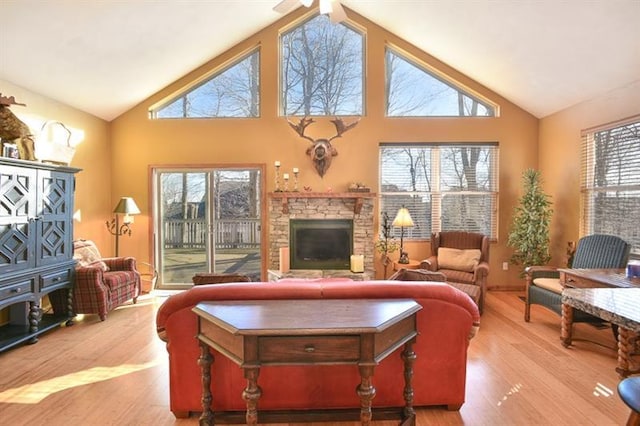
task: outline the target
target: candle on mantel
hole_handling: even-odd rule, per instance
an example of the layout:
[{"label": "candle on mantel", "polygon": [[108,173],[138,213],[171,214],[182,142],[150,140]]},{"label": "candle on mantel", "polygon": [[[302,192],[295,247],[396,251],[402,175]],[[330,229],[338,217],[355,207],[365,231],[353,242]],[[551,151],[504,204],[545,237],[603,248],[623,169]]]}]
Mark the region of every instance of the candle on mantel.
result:
[{"label": "candle on mantel", "polygon": [[290,269],[290,262],[289,247],[281,247],[279,250],[279,262],[280,272],[284,273],[289,271]]},{"label": "candle on mantel", "polygon": [[299,172],[299,169],[296,167],[293,168],[293,173],[296,174]]},{"label": "candle on mantel", "polygon": [[276,160],[274,164],[276,168],[277,167],[280,167],[281,164],[280,161]]},{"label": "candle on mantel", "polygon": [[364,272],[364,260],[363,255],[351,255],[350,258],[350,270],[355,273],[360,273]]},{"label": "candle on mantel", "polygon": [[283,179],[286,180],[290,179],[289,178],[289,174],[288,173],[284,173],[283,175]]}]

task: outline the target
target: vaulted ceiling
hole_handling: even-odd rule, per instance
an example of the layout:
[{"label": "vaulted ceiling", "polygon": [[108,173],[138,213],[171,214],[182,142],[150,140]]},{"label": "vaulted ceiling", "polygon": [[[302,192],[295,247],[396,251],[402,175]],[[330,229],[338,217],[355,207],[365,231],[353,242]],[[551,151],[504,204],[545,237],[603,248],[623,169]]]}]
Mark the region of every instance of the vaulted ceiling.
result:
[{"label": "vaulted ceiling", "polygon": [[[153,1],[126,0],[75,1],[59,0],[2,0],[0,4],[0,78],[110,121],[162,88],[280,18],[272,9],[280,0],[175,0]],[[385,28],[472,78],[540,118],[640,80],[640,0],[342,0],[343,5]]]}]

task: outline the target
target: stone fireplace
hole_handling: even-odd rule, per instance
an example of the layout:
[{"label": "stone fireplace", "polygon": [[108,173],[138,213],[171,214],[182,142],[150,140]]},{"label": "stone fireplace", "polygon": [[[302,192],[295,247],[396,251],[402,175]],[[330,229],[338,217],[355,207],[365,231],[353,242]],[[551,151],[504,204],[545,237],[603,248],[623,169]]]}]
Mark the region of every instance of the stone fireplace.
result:
[{"label": "stone fireplace", "polygon": [[[372,277],[374,276],[374,223],[373,218],[375,194],[367,193],[345,193],[277,192],[269,194],[269,269],[276,270],[280,268],[279,262],[280,248],[290,247],[291,239],[292,219],[296,223],[304,223],[310,219],[316,229],[326,226],[338,235],[331,236],[325,232],[324,242],[328,244],[338,244],[332,240],[338,238],[344,238],[343,232],[336,231],[336,228],[345,228],[344,224],[348,223],[352,230],[351,234],[351,252],[347,255],[356,254],[364,255],[364,267],[365,273]],[[292,268],[298,269],[296,265],[301,264],[300,269],[315,269],[311,264],[292,262]],[[348,271],[349,266],[348,262],[343,262],[343,267],[332,268],[338,270],[343,269]],[[320,257],[332,258],[333,254],[320,254]],[[337,257],[343,257],[347,254],[338,250]],[[320,231],[311,231],[312,235],[318,236]],[[317,269],[327,269],[321,266]]]}]

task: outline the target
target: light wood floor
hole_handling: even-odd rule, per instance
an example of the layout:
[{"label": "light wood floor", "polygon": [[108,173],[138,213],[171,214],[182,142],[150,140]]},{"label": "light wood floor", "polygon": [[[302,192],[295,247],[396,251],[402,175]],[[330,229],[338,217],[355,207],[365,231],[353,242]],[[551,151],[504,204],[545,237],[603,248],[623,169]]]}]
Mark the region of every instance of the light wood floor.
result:
[{"label": "light wood floor", "polygon": [[[164,298],[146,296],[135,305],[124,306],[109,314],[106,322],[100,322],[96,316],[86,316],[73,326],[55,330],[44,335],[37,344],[22,346],[0,354],[0,425],[197,425],[197,418],[176,420],[168,408],[167,352],[155,333],[155,311]],[[616,388],[619,380],[614,370],[616,362],[613,338],[609,329],[600,330],[578,323],[575,333],[577,339],[573,348],[567,350],[559,343],[559,317],[534,305],[530,324],[523,321],[523,304],[516,292],[489,292],[479,334],[472,340],[469,351],[466,402],[458,413],[438,408],[418,409],[417,425],[624,425],[629,412],[617,395]],[[344,422],[321,425],[355,426],[359,423]],[[396,423],[379,421],[376,426],[390,426]]]}]

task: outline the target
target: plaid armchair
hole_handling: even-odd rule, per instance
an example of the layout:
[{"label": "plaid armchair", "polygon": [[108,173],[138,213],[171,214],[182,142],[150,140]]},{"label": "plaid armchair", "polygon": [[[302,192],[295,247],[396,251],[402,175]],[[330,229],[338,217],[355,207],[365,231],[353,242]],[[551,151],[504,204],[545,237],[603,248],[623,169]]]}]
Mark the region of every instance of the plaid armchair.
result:
[{"label": "plaid armchair", "polygon": [[131,299],[135,304],[140,293],[141,285],[140,275],[136,268],[136,259],[132,257],[102,258],[95,244],[89,240],[75,240],[74,245],[74,258],[78,263],[76,267],[76,279],[74,287],[73,300],[74,314],[98,314],[102,321],[106,320],[107,313]]}]

